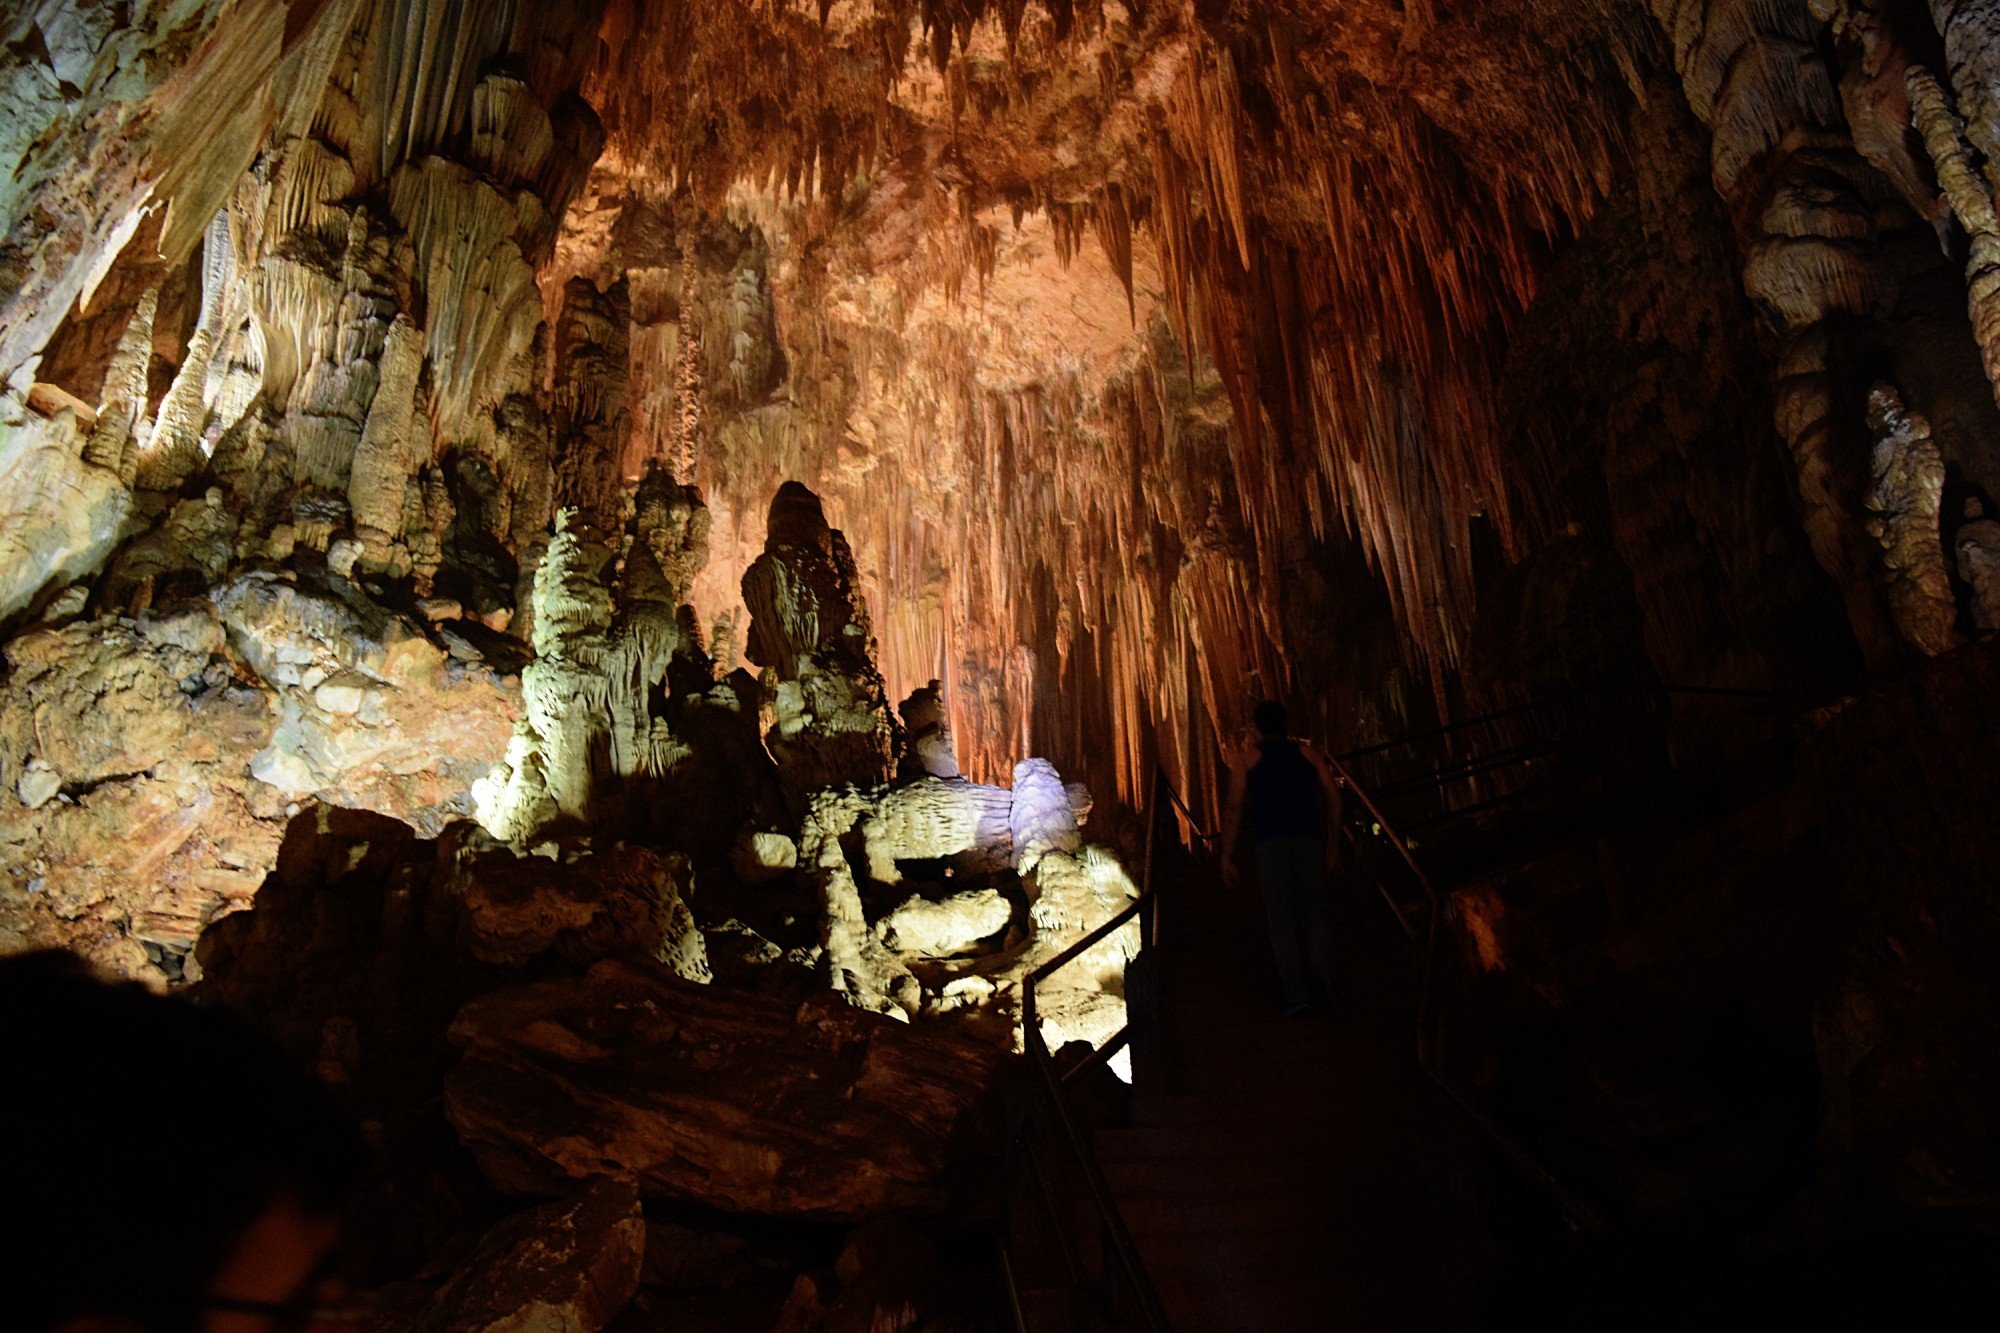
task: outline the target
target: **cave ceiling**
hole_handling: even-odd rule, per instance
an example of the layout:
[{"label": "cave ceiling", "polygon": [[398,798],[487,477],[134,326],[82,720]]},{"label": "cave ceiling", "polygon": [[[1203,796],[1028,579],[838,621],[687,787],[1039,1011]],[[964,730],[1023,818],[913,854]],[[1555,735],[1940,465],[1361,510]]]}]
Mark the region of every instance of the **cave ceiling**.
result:
[{"label": "cave ceiling", "polygon": [[[1245,669],[1288,687],[1279,586],[1317,544],[1352,542],[1380,576],[1418,673],[1453,664],[1472,605],[1469,527],[1478,514],[1508,543],[1515,525],[1491,412],[1496,350],[1507,319],[1532,297],[1537,266],[1590,212],[1610,173],[1608,134],[1639,17],[1571,5],[1466,6],[1447,16],[1385,5],[841,5],[675,9],[614,4],[584,93],[605,118],[598,198],[689,197],[711,213],[754,220],[785,266],[783,323],[843,352],[846,407],[787,424],[800,469],[828,488],[876,583],[885,656],[895,679],[965,668],[964,695],[996,672],[1004,710],[960,713],[975,752],[998,759],[1030,736],[1035,670],[1061,691],[1072,647],[1091,656],[1076,678],[1113,681],[1116,742],[1136,767],[1145,734],[1185,729],[1188,691],[1234,706]],[[621,260],[617,231],[573,218],[557,267],[603,276]],[[712,466],[751,474],[719,492],[752,512],[768,449],[722,444]]]},{"label": "cave ceiling", "polygon": [[[1545,286],[1618,191],[1653,188],[1642,148],[1660,135],[1713,186],[1687,218],[1636,217],[1668,262],[1739,276],[1724,301],[1671,337],[1648,315],[1618,330],[1627,345],[1726,337],[1779,363],[1780,402],[1743,404],[1790,446],[1799,476],[1682,525],[1711,582],[1732,579],[1721,527],[1795,486],[1809,543],[1872,661],[1897,640],[1858,516],[1863,464],[1819,459],[1820,330],[1935,280],[1955,339],[1966,315],[1954,237],[1901,78],[1913,58],[1945,65],[1936,28],[1886,5],[1675,0],[1269,0],[609,0],[562,6],[386,0],[244,0],[130,7],[42,2],[7,20],[7,205],[0,363],[18,397],[149,428],[144,460],[95,454],[144,494],[205,485],[317,548],[350,521],[364,567],[495,581],[534,556],[556,507],[609,521],[649,465],[670,466],[706,491],[716,555],[694,587],[698,612],[725,642],[743,616],[734,581],[762,545],[765,507],[786,478],[814,487],[854,546],[892,692],[941,679],[970,770],[991,776],[1031,749],[1082,759],[1129,796],[1155,753],[1191,779],[1213,776],[1210,736],[1255,693],[1359,688],[1340,740],[1464,704],[1482,581],[1576,527],[1561,443],[1502,415],[1524,357],[1509,335],[1538,303],[1598,308]],[[25,536],[3,601],[16,618],[141,525],[109,491],[58,531]],[[1949,454],[1979,475],[1989,396],[1940,372],[1918,394]],[[1681,625],[1729,622],[1721,593],[1650,595],[1640,574],[1642,635],[1658,668]],[[392,379],[418,396],[407,418],[312,434]],[[1930,258],[1860,259],[1861,240],[1929,244]],[[237,429],[284,401],[278,453]],[[96,493],[49,462],[28,490]],[[1600,335],[1554,330],[1587,365]],[[1989,120],[1974,96],[1957,126],[1976,140]],[[1629,522],[1614,542],[1628,565],[1645,537]],[[303,497],[340,489],[327,524]],[[340,332],[358,291],[379,308]]]}]

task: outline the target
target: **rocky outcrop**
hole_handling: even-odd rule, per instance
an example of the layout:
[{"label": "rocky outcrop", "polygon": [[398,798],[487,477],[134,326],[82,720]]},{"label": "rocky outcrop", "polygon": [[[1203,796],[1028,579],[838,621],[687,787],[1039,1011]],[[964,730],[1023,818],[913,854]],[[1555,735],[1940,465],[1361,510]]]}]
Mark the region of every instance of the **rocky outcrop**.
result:
[{"label": "rocky outcrop", "polygon": [[757,738],[758,690],[746,677],[717,681],[689,607],[678,601],[700,569],[705,528],[698,493],[655,480],[641,490],[622,582],[614,588],[611,550],[566,509],[535,574],[533,636],[537,657],[521,674],[525,709],[504,761],[479,788],[480,819],[495,835],[518,842],[556,826],[656,836],[710,861],[719,861],[745,825],[769,827],[781,812],[772,767]]},{"label": "rocky outcrop", "polygon": [[512,1193],[549,1194],[607,1173],[630,1172],[648,1198],[686,1199],[740,1213],[847,1220],[941,1207],[948,1195],[948,1171],[1004,1056],[978,1045],[884,1020],[824,995],[799,1006],[712,987],[691,986],[654,969],[605,961],[583,977],[499,991],[467,1005],[450,1030],[465,1054],[446,1082],[450,1120],[496,1186]]},{"label": "rocky outcrop", "polygon": [[765,737],[792,801],[798,806],[813,791],[843,782],[872,786],[887,781],[893,770],[897,729],[887,703],[885,686],[875,665],[872,626],[858,590],[858,575],[845,537],[828,524],[819,498],[798,482],[786,482],[771,503],[764,552],[743,576],[742,595],[751,615],[746,656],[766,670],[774,717]]},{"label": "rocky outcrop", "polygon": [[176,977],[204,924],[246,905],[273,862],[288,809],[309,797],[389,812],[433,831],[470,808],[470,787],[504,746],[513,697],[490,668],[451,661],[414,627],[369,605],[273,576],[252,573],[202,600],[30,630],[6,646],[11,677],[0,707],[0,840],[10,865],[30,873],[0,903],[6,936],[16,948],[62,942],[126,974]]},{"label": "rocky outcrop", "polygon": [[683,979],[704,983],[712,979],[705,944],[688,906],[694,877],[684,855],[661,855],[639,848],[616,847],[557,859],[537,855],[521,857],[506,849],[461,856],[449,891],[463,915],[462,938],[469,953],[484,962],[516,965],[551,950],[580,963],[608,957],[636,958],[659,964]]},{"label": "rocky outcrop", "polygon": [[514,1214],[484,1235],[471,1259],[441,1288],[412,1326],[419,1333],[502,1333],[507,1330],[594,1330],[603,1328],[624,1309],[638,1287],[647,1246],[647,1226],[631,1181],[612,1178],[593,1184],[572,1198]]}]

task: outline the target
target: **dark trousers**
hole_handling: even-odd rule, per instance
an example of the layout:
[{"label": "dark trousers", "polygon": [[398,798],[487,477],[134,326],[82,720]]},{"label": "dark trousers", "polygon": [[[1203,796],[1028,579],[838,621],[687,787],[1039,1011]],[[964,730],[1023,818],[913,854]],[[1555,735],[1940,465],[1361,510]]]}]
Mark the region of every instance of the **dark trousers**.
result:
[{"label": "dark trousers", "polygon": [[1260,839],[1254,846],[1259,885],[1266,905],[1274,956],[1286,1006],[1309,1005],[1315,984],[1328,1002],[1337,1002],[1340,994],[1335,975],[1332,934],[1324,870],[1325,847],[1318,839],[1307,837]]}]

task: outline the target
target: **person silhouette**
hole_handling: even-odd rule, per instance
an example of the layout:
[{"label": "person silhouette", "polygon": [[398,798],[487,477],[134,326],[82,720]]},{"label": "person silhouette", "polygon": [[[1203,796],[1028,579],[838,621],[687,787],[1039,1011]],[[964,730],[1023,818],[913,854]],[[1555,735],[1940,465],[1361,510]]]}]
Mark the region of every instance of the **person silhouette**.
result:
[{"label": "person silhouette", "polygon": [[1323,756],[1289,736],[1287,715],[1281,703],[1266,700],[1253,711],[1256,734],[1230,747],[1224,756],[1232,772],[1221,849],[1225,885],[1240,885],[1236,856],[1247,811],[1258,884],[1264,902],[1286,1017],[1300,1017],[1313,1009],[1315,986],[1328,1008],[1340,1009],[1326,877],[1337,868],[1342,804],[1341,790]]},{"label": "person silhouette", "polygon": [[51,951],[0,959],[0,1009],[9,1019],[0,1036],[0,1064],[11,1080],[0,1106],[0,1135],[12,1147],[6,1194],[19,1227],[0,1252],[0,1324],[29,1333],[135,1333],[171,1329],[199,1333],[251,1333],[308,1326],[338,1292],[331,1278],[343,1210],[367,1162],[361,1133],[324,1088],[271,1041],[228,1013],[94,976],[74,955]]}]

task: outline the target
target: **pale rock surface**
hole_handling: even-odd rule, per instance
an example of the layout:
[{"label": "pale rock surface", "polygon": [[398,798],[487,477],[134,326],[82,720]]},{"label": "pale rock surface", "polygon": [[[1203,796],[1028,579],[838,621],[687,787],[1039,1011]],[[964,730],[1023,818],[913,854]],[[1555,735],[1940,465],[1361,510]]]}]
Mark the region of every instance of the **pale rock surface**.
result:
[{"label": "pale rock surface", "polygon": [[740,881],[747,885],[766,883],[788,874],[797,866],[799,849],[791,837],[779,832],[744,830],[732,844],[730,851],[730,865]]},{"label": "pale rock surface", "polygon": [[62,776],[39,757],[30,761],[17,783],[17,792],[22,805],[31,810],[38,809],[56,796],[62,785]]},{"label": "pale rock surface", "polygon": [[281,581],[255,576],[219,589],[214,603],[193,601],[134,617],[112,616],[29,630],[6,644],[9,678],[0,700],[0,845],[0,884],[43,881],[40,893],[0,892],[0,948],[68,945],[119,971],[147,968],[140,941],[184,955],[205,923],[247,904],[276,855],[287,805],[311,796],[391,812],[433,830],[470,807],[470,785],[502,751],[517,703],[490,671],[443,672],[436,649],[380,611],[334,602]]},{"label": "pale rock surface", "polygon": [[1089,810],[1087,801],[1079,803],[1078,794],[1065,786],[1054,766],[1046,760],[1030,758],[1015,765],[1009,820],[1014,868],[1025,876],[1032,873],[1043,857],[1051,851],[1074,852],[1082,845],[1081,815]]},{"label": "pale rock surface", "polygon": [[969,951],[973,946],[1006,930],[1013,917],[1013,906],[995,889],[961,891],[940,899],[915,896],[883,917],[876,928],[886,947],[927,957],[945,957]]},{"label": "pale rock surface", "polygon": [[1005,868],[1014,849],[1012,819],[1017,792],[962,780],[928,777],[906,785],[891,787],[881,794],[864,830],[871,875],[882,883],[894,883],[901,879],[893,864],[899,860],[952,859],[958,867],[977,871]]}]

